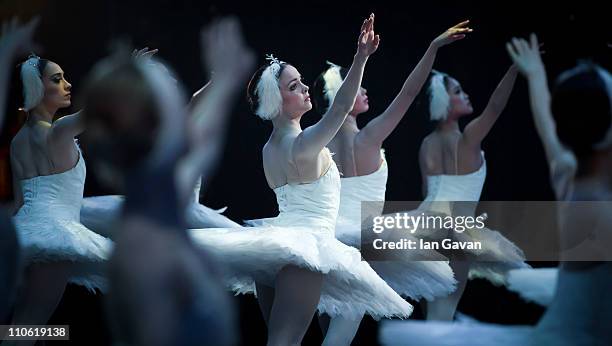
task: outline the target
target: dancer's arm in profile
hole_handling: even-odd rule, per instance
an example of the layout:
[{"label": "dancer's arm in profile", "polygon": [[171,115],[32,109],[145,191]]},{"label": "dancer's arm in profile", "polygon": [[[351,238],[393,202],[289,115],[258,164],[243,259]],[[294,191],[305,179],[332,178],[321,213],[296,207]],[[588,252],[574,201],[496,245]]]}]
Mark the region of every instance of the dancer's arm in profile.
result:
[{"label": "dancer's arm in profile", "polygon": [[463,136],[466,143],[472,147],[480,148],[481,143],[494,125],[505,108],[512,91],[515,83],[518,70],[514,64],[509,68],[491,96],[487,105],[480,116],[479,116],[466,125]]},{"label": "dancer's arm in profile", "polygon": [[236,18],[226,18],[214,24],[202,33],[201,40],[202,53],[206,61],[206,70],[216,71],[211,85],[202,96],[195,99],[188,122],[190,146],[189,152],[179,164],[178,181],[181,193],[190,194],[197,179],[202,175],[206,176],[211,169],[217,157],[225,136],[227,123],[236,93],[245,83],[254,63],[254,55],[244,42],[239,23]]},{"label": "dancer's arm in profile", "polygon": [[362,25],[358,41],[357,51],[354,57],[353,62],[344,81],[338,91],[331,105],[320,121],[304,130],[296,139],[293,146],[293,156],[297,162],[304,161],[309,162],[318,155],[323,148],[331,141],[352,109],[360,87],[366,63],[370,55],[374,53],[377,49],[380,41],[380,37],[374,33],[374,14],[364,21]]},{"label": "dancer's arm in profile", "polygon": [[572,153],[563,146],[556,132],[556,125],[552,115],[551,106],[551,99],[545,68],[540,56],[540,45],[535,34],[531,34],[529,43],[523,39],[514,38],[506,47],[510,56],[521,73],[526,77],[528,82],[530,103],[537,132],[543,144],[549,167],[554,191],[558,200],[564,200],[570,192],[571,184],[577,168],[577,162]]},{"label": "dancer's arm in profile", "polygon": [[369,122],[358,134],[358,142],[361,144],[372,145],[380,147],[382,143],[391,133],[397,126],[420,91],[427,80],[432,68],[439,48],[464,38],[473,30],[468,27],[469,20],[466,20],[448,29],[433,40],[419,62],[414,69],[406,79],[400,91],[384,112]]}]

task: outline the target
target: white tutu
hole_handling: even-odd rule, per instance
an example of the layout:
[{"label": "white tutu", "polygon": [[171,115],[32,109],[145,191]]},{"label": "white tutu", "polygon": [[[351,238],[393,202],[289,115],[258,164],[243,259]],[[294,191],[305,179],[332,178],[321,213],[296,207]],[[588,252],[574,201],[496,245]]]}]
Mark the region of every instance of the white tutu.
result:
[{"label": "white tutu", "polygon": [[[506,284],[506,274],[513,269],[528,268],[523,251],[499,232],[486,228],[469,228],[462,232],[438,233],[434,234],[434,238],[442,236],[461,242],[481,242],[482,249],[466,249],[461,251],[472,262],[469,274],[469,278],[484,278],[495,284]],[[451,215],[458,215],[454,210],[454,202],[479,201],[486,176],[486,161],[482,152],[483,163],[479,169],[471,173],[459,175],[450,175],[444,174],[427,176],[427,196],[419,208],[411,212],[417,215],[430,212],[435,214],[440,213]],[[474,210],[467,211],[463,210],[459,215],[473,215]],[[433,234],[426,235],[417,231],[415,235],[428,237]],[[471,207],[470,205],[462,204],[461,206]]]},{"label": "white tutu", "polygon": [[[87,227],[102,235],[113,238],[116,227],[116,223],[119,219],[122,206],[125,200],[125,196],[115,195],[107,195],[105,196],[97,196],[84,198],[80,212],[81,222]],[[199,179],[186,209],[185,219],[186,223],[189,228],[234,227],[240,227],[239,224],[222,215],[226,208],[218,210],[214,210],[199,203],[199,197],[201,184]]]},{"label": "white tutu", "polygon": [[199,179],[194,189],[191,199],[189,200],[185,218],[187,224],[189,228],[227,228],[240,227],[239,224],[221,214],[228,208],[222,208],[218,210],[214,210],[199,203],[200,192],[201,188],[201,179]]},{"label": "white tutu", "polygon": [[[341,193],[339,215],[336,223],[335,234],[338,239],[347,245],[359,248],[361,247],[361,222],[369,217],[381,215],[383,211],[388,173],[388,165],[381,149],[383,160],[378,170],[368,175],[344,178],[341,179]],[[456,281],[452,270],[446,261],[424,261],[406,256],[389,261],[372,261],[368,262],[383,279],[398,293],[416,300],[423,298],[431,301],[436,297],[446,296],[455,290]],[[375,203],[369,203],[368,215],[361,215],[362,209],[361,202],[375,201]]]},{"label": "white tutu", "polygon": [[86,171],[84,160],[79,151],[79,159],[75,167],[62,173],[44,176],[40,176],[20,181],[25,202],[13,219],[16,228],[19,241],[26,263],[42,262],[66,261],[75,263],[74,276],[70,278],[70,282],[83,285],[90,289],[99,288],[104,290],[103,265],[112,250],[112,242],[108,239],[93,232],[79,222],[79,213],[82,197]]},{"label": "white tutu", "polygon": [[190,233],[195,243],[201,246],[224,262],[226,268],[225,277],[226,283],[237,293],[255,293],[255,283],[273,286],[275,276],[281,268],[287,265],[293,265],[324,273],[319,312],[328,314],[333,317],[340,315],[346,318],[359,319],[366,313],[377,319],[381,317],[408,317],[412,311],[412,306],[404,300],[375,273],[366,262],[362,261],[359,251],[340,242],[332,234],[338,209],[340,186],[340,178],[336,167],[333,163],[329,170],[315,182],[307,184],[289,184],[275,189],[280,213],[276,218],[258,220],[262,226],[236,229],[214,229],[191,230]]},{"label": "white tutu", "polygon": [[87,197],[83,199],[80,214],[80,218],[83,225],[99,234],[111,238],[115,238],[114,230],[117,229],[117,223],[119,220],[122,206],[125,200],[124,196],[114,195],[109,195],[105,196],[101,196]]}]

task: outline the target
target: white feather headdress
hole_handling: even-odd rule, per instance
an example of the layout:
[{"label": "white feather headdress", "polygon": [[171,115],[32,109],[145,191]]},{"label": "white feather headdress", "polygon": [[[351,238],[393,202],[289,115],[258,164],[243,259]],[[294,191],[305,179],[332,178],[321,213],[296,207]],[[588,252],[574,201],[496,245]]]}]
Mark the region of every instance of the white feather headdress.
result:
[{"label": "white feather headdress", "polygon": [[343,83],[343,79],[340,72],[341,66],[335,64],[329,61],[327,61],[329,68],[324,72],[323,77],[324,85],[323,92],[326,99],[328,103],[326,108],[328,108],[333,102],[338,91]]},{"label": "white feather headdress", "polygon": [[41,74],[39,68],[39,64],[41,63],[41,59],[35,55],[31,55],[26,61],[22,63],[20,73],[23,86],[23,90],[24,104],[22,109],[27,112],[31,110],[43,101],[44,93],[44,87]]},{"label": "white feather headdress", "polygon": [[430,82],[428,91],[429,93],[430,106],[429,104],[430,119],[436,121],[442,121],[447,118],[450,106],[450,98],[444,80],[447,75],[443,73],[433,70],[433,75]]},{"label": "white feather headdress", "polygon": [[272,54],[268,54],[266,58],[269,62],[269,66],[263,71],[256,87],[255,94],[258,99],[258,106],[255,112],[259,117],[265,120],[270,120],[276,117],[281,112],[282,104],[282,97],[278,83],[279,81],[281,66],[286,63],[277,59]]}]

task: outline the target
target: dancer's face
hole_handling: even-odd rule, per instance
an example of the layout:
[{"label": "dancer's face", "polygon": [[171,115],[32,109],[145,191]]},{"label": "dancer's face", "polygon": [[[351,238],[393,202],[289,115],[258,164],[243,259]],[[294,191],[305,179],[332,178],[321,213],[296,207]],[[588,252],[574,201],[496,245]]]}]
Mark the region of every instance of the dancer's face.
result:
[{"label": "dancer's face", "polygon": [[44,69],[42,78],[45,91],[44,97],[42,103],[49,108],[63,108],[71,106],[71,84],[67,81],[63,71],[59,65],[51,61],[49,61]]},{"label": "dancer's face", "polygon": [[463,116],[471,114],[473,110],[468,94],[464,92],[460,84],[455,78],[449,77],[447,84],[447,92],[449,93],[450,101],[449,119],[457,119]]},{"label": "dancer's face", "polygon": [[352,115],[356,117],[358,115],[366,112],[369,110],[369,106],[367,92],[366,88],[360,87],[360,89],[357,95],[351,114]]},{"label": "dancer's face", "polygon": [[302,77],[295,67],[290,65],[286,65],[281,74],[279,80],[279,86],[282,98],[282,113],[287,115],[291,118],[301,117],[303,114],[312,109],[309,93],[309,87],[303,83]]}]

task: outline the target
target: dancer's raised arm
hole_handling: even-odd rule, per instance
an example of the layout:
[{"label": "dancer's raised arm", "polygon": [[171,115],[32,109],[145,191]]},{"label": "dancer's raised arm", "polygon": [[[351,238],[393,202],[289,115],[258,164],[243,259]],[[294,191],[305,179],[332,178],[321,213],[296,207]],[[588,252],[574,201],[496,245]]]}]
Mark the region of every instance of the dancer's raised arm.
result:
[{"label": "dancer's raised arm", "polygon": [[482,114],[470,122],[466,127],[464,131],[464,137],[467,143],[479,148],[482,141],[490,131],[502,112],[505,108],[514,86],[517,74],[517,69],[513,64],[507,71],[490,98],[488,103]]},{"label": "dancer's raised arm", "polygon": [[365,66],[370,55],[374,53],[378,48],[380,37],[374,33],[374,15],[372,14],[362,25],[358,41],[358,47],[351,66],[347,75],[342,85],[339,89],[333,102],[320,121],[316,124],[307,128],[297,137],[293,147],[293,151],[294,155],[297,160],[302,159],[310,160],[318,155],[321,150],[330,142],[352,109],[358,92],[360,87]]},{"label": "dancer's raised arm", "polygon": [[391,133],[397,126],[420,91],[427,80],[433,66],[438,49],[446,45],[461,39],[465,38],[466,34],[474,31],[468,27],[469,20],[466,20],[448,29],[432,41],[424,55],[405,81],[399,93],[383,113],[369,122],[360,132],[360,136],[363,141],[377,145],[382,145],[382,143]]},{"label": "dancer's raised arm", "polygon": [[216,71],[213,83],[201,98],[197,98],[192,106],[188,129],[190,137],[190,150],[188,154],[179,165],[179,184],[181,191],[188,194],[193,192],[193,186],[200,175],[206,175],[215,161],[226,133],[226,126],[237,90],[245,83],[254,62],[253,54],[244,43],[239,23],[236,18],[226,18],[214,24],[202,34],[202,51],[206,61],[206,69]]},{"label": "dancer's raised arm", "polygon": [[521,73],[527,78],[529,89],[530,102],[535,125],[537,131],[543,144],[549,166],[553,186],[558,200],[562,200],[570,191],[570,185],[577,168],[577,163],[572,153],[563,146],[556,132],[556,125],[550,108],[551,98],[544,65],[541,60],[539,44],[536,35],[532,34],[529,42],[523,39],[514,38],[511,42],[507,43],[507,49],[510,56]]},{"label": "dancer's raised arm", "polygon": [[2,129],[3,122],[5,117],[3,112],[6,108],[6,100],[8,89],[7,85],[12,72],[11,63],[19,54],[26,52],[33,46],[32,38],[39,21],[37,17],[22,25],[14,18],[9,21],[3,22],[0,34],[0,72],[0,106],[0,129]]}]

